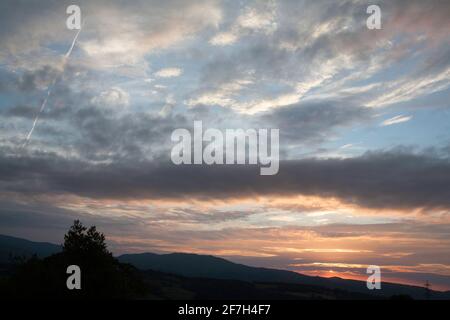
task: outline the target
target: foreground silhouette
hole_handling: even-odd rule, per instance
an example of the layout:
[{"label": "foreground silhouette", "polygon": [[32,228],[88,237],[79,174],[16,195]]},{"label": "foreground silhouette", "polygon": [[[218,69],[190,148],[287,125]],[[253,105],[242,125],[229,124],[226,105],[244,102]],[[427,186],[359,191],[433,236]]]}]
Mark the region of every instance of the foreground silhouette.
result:
[{"label": "foreground silhouette", "polygon": [[[132,265],[121,263],[108,251],[104,235],[96,230],[95,226],[87,228],[77,219],[64,237],[64,243],[62,251],[40,260],[35,256],[24,262],[19,262],[16,266],[12,276],[5,280],[2,286],[2,295],[11,298],[55,298],[59,299],[70,298],[91,299],[124,298],[132,299],[145,297],[147,293],[147,288],[139,272]],[[67,267],[71,265],[78,265],[81,270],[81,290],[69,290],[66,285],[67,278],[71,275],[66,273]]]},{"label": "foreground silhouette", "polygon": [[[98,232],[95,227],[87,228],[76,220],[64,238],[64,244],[60,246],[48,243],[39,243],[17,238],[0,235],[0,298],[19,299],[27,298],[40,299],[106,299],[114,298],[129,299],[177,300],[192,299],[223,299],[234,300],[249,299],[270,300],[337,299],[341,300],[374,299],[423,299],[423,288],[397,284],[384,283],[383,290],[380,294],[365,289],[365,282],[332,278],[311,277],[288,271],[253,267],[237,264],[218,257],[183,253],[163,254],[129,254],[114,258],[107,248],[104,235]],[[68,278],[73,276],[65,272],[70,265],[78,265],[81,270],[81,290],[69,290],[66,285]],[[448,299],[449,292],[433,292],[433,299]],[[20,262],[12,263],[7,258],[11,256],[25,256]]]}]

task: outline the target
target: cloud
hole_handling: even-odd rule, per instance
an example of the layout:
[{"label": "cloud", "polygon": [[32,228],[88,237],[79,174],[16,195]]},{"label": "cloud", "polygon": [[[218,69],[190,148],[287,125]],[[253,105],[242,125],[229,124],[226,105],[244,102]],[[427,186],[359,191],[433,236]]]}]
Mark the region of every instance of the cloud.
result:
[{"label": "cloud", "polygon": [[[253,265],[292,270],[303,273],[329,276],[330,269],[336,275],[353,278],[363,275],[367,277],[364,269],[370,264],[381,265],[386,280],[420,284],[426,279],[432,282],[435,289],[447,289],[450,285],[448,271],[449,258],[447,254],[449,223],[423,224],[406,220],[399,223],[365,224],[332,224],[317,226],[297,226],[250,228],[242,224],[216,229],[204,228],[237,217],[245,220],[245,212],[228,212],[214,211],[205,214],[201,210],[188,208],[172,208],[164,213],[157,207],[142,206],[147,212],[140,211],[132,205],[123,202],[120,207],[108,202],[88,203],[85,207],[75,199],[66,199],[54,202],[59,197],[53,197],[51,205],[34,197],[18,203],[0,198],[0,233],[14,235],[34,240],[49,241],[60,243],[63,235],[74,219],[80,219],[87,225],[96,225],[100,231],[105,232],[110,249],[116,254],[127,252],[195,252],[201,254],[212,254],[226,257],[232,261]],[[73,205],[71,209],[63,208],[71,201]],[[166,232],[169,225],[172,232]]]},{"label": "cloud", "polygon": [[222,32],[215,35],[210,41],[209,40],[210,44],[218,46],[223,46],[227,45],[232,44],[238,39],[238,36],[235,34],[231,32]]},{"label": "cloud", "polygon": [[[170,0],[163,3],[156,1],[138,1],[130,4],[119,0],[108,1],[100,0],[98,1],[82,1],[78,4],[82,10],[82,17],[89,17],[79,41],[79,45],[85,55],[81,61],[93,68],[118,67],[122,65],[142,64],[144,55],[152,51],[163,49],[182,41],[205,28],[217,26],[222,17],[221,11],[217,1],[198,1],[189,3],[178,0]],[[66,8],[70,3],[66,1],[57,1],[51,0],[38,4],[33,1],[8,1],[2,1],[0,9],[2,13],[0,28],[0,40],[4,46],[0,59],[11,59],[12,55],[21,56],[31,52],[38,53],[43,47],[56,42],[60,44],[70,42],[72,32],[65,27]]]},{"label": "cloud", "polygon": [[[263,34],[256,32],[246,33],[238,21],[253,21],[248,25],[259,26],[260,19],[248,18],[260,9],[248,8],[249,15],[241,12],[234,23],[219,32],[208,41],[216,45],[234,45],[242,35],[249,37],[237,46],[218,55],[203,68],[202,86],[192,93],[194,97],[188,100],[189,105],[202,104],[220,105],[244,113],[253,114],[299,102],[311,95],[318,97],[340,94],[352,97],[358,95],[365,106],[386,107],[396,103],[409,101],[448,88],[447,53],[444,27],[449,23],[442,12],[448,11],[448,4],[439,1],[406,3],[402,1],[395,1],[383,4],[383,30],[372,32],[365,27],[367,3],[358,1],[301,3],[289,1],[278,1],[272,10],[264,10],[272,17],[264,21],[274,21],[275,29]],[[413,56],[421,62],[413,61],[414,68],[400,69],[394,79],[385,80],[379,75]],[[243,79],[248,72],[258,81],[236,92],[225,92],[222,87]],[[354,87],[361,90],[352,94],[345,86],[358,81],[366,81],[367,85]],[[420,12],[427,12],[433,19],[426,18]],[[285,90],[279,89],[282,84]]]},{"label": "cloud", "polygon": [[166,69],[162,69],[156,72],[155,75],[156,77],[167,78],[177,77],[181,75],[182,73],[182,69],[178,68],[164,68]]},{"label": "cloud", "polygon": [[449,196],[450,184],[450,160],[401,152],[388,152],[386,153],[369,153],[358,158],[320,160],[310,159],[291,161],[281,161],[279,174],[269,177],[259,176],[257,166],[177,166],[145,161],[128,161],[123,163],[89,164],[79,160],[70,160],[47,154],[24,158],[4,155],[0,160],[3,180],[0,186],[4,190],[26,193],[44,193],[63,192],[93,198],[141,199],[176,198],[192,197],[217,199],[262,196],[276,196],[313,195],[323,197],[336,197],[346,202],[370,208],[395,208],[399,209],[450,208]]},{"label": "cloud", "polygon": [[210,39],[209,43],[213,45],[222,46],[233,44],[240,38],[246,35],[248,35],[254,32],[261,32],[265,34],[271,34],[277,29],[276,14],[276,1],[259,1],[247,6],[242,9],[240,14],[232,25],[229,31],[224,31],[217,34],[212,38]]},{"label": "cloud", "polygon": [[114,108],[118,107],[121,108],[129,106],[129,94],[121,88],[117,87],[113,87],[102,92],[97,96],[92,99],[92,103],[98,105],[108,108]]},{"label": "cloud", "polygon": [[381,126],[388,126],[397,124],[405,122],[407,122],[412,119],[412,116],[407,116],[399,115],[383,121],[380,125]]},{"label": "cloud", "polygon": [[61,75],[61,71],[58,64],[56,62],[54,66],[48,65],[37,66],[36,68],[24,71],[20,73],[13,72],[10,70],[4,69],[0,71],[0,92],[7,93],[19,92],[23,94],[46,89],[51,84],[53,80]]},{"label": "cloud", "polygon": [[325,140],[332,134],[335,129],[342,128],[357,123],[369,123],[373,114],[371,109],[354,105],[347,102],[336,100],[321,100],[319,101],[311,101],[289,105],[264,113],[260,115],[261,122],[274,128],[280,128],[281,139],[286,143],[290,142],[303,143],[319,142]]},{"label": "cloud", "polygon": [[426,96],[439,91],[447,89],[450,85],[450,67],[446,67],[448,68],[435,73],[417,74],[408,75],[402,79],[393,81],[380,88],[383,91],[387,91],[365,105],[372,107],[383,107],[398,103],[410,101],[421,96]]},{"label": "cloud", "polygon": [[[138,230],[139,222],[132,218],[126,218],[122,216],[121,219],[109,216],[101,216],[86,212],[64,209],[63,204],[59,207],[53,203],[41,200],[34,201],[27,199],[19,203],[1,198],[0,201],[0,233],[13,235],[37,241],[50,241],[57,244],[61,243],[63,236],[74,220],[78,219],[87,225],[95,225],[107,233],[108,237],[126,233],[130,235]],[[113,252],[116,247],[108,238],[107,242],[113,246]]]},{"label": "cloud", "polygon": [[47,65],[37,70],[24,72],[20,77],[18,85],[19,89],[23,91],[30,91],[35,90],[39,88],[41,89],[46,87],[59,75],[61,71]]}]

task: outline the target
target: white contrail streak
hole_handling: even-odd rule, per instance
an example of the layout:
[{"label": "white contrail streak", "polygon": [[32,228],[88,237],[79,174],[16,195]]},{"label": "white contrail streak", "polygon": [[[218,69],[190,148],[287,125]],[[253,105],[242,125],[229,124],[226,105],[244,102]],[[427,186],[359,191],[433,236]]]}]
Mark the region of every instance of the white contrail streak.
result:
[{"label": "white contrail streak", "polygon": [[47,95],[41,105],[39,112],[36,116],[33,123],[32,127],[29,132],[26,138],[24,145],[24,147],[29,140],[30,139],[35,127],[40,115],[44,110],[53,87],[56,81],[54,79],[53,81],[49,88],[47,92]]},{"label": "white contrail streak", "polygon": [[67,53],[65,55],[66,60],[71,54],[77,40],[78,36],[79,35],[81,31],[83,26],[84,26],[84,22],[83,24],[79,30],[77,32]]},{"label": "white contrail streak", "polygon": [[[33,124],[30,130],[22,147],[25,147],[29,141],[32,135],[40,116],[45,109],[46,105],[51,94],[53,88],[56,82],[58,76],[57,75],[50,85],[48,89],[47,94],[33,122]],[[76,43],[78,37],[84,25],[84,20],[82,26],[77,32],[73,40],[69,49],[65,55],[64,56],[64,57],[61,75],[64,72],[65,66],[69,58]]]}]

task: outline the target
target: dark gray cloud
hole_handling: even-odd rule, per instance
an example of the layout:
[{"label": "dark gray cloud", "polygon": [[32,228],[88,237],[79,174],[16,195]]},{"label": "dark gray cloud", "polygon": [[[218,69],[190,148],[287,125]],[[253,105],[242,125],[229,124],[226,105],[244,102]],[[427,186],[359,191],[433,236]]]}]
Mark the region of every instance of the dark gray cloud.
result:
[{"label": "dark gray cloud", "polygon": [[21,72],[13,72],[4,69],[0,70],[0,93],[10,93],[28,94],[32,93],[37,90],[48,87],[48,86],[54,79],[62,73],[59,70],[49,65],[45,65],[34,70],[25,70]]},{"label": "dark gray cloud", "polygon": [[53,193],[68,193],[94,198],[186,198],[190,197],[203,198],[250,197],[256,195],[292,195],[299,194],[337,197],[349,202],[375,208],[450,208],[450,162],[448,158],[433,158],[425,155],[406,153],[401,151],[368,153],[360,157],[345,159],[309,159],[294,161],[281,161],[279,174],[272,176],[260,176],[258,166],[178,166],[145,161],[119,161],[109,164],[89,164],[80,160],[65,159],[53,154],[45,153],[24,157],[7,156],[4,152],[0,160],[1,188],[6,191],[32,194]]},{"label": "dark gray cloud", "polygon": [[293,142],[322,142],[335,129],[357,123],[368,122],[374,114],[373,109],[355,106],[350,100],[346,101],[312,101],[304,103],[300,103],[276,109],[268,113],[263,114],[259,117],[263,123],[269,124],[274,128],[280,128],[280,132],[282,143]]},{"label": "dark gray cloud", "polygon": [[[161,116],[156,112],[146,112],[132,110],[126,105],[118,107],[94,99],[100,94],[92,90],[80,90],[71,86],[69,79],[78,70],[69,68],[62,77],[56,83],[52,91],[52,95],[44,112],[40,114],[40,120],[32,138],[34,144],[45,145],[73,151],[81,158],[99,161],[119,161],[128,158],[134,159],[153,158],[161,157],[161,153],[170,154],[167,150],[171,133],[174,129],[188,126],[186,116],[179,114],[171,114],[167,116]],[[10,106],[7,105],[0,110],[0,116],[6,121],[16,122],[21,118],[32,122],[39,111],[40,104],[44,98],[45,92],[40,95],[33,94],[31,87],[24,96],[29,103],[23,103]],[[159,107],[161,109],[165,102],[161,101]],[[23,128],[24,133],[30,128]],[[17,81],[15,89],[19,89]],[[34,72],[32,78],[37,78]]]},{"label": "dark gray cloud", "polygon": [[157,158],[164,154],[169,154],[168,148],[172,131],[180,127],[185,127],[187,121],[185,117],[176,115],[165,118],[154,115],[143,113],[130,114],[128,113],[118,116],[111,115],[109,111],[93,107],[78,110],[72,119],[72,122],[75,126],[74,130],[80,138],[76,141],[76,147],[81,154],[89,159],[102,160],[108,160],[112,161],[124,159],[125,158],[138,160],[148,158]]},{"label": "dark gray cloud", "polygon": [[[357,123],[368,122],[373,114],[372,109],[357,106],[350,98],[345,101],[329,100],[303,102],[253,116],[239,114],[232,110],[215,107],[198,106],[191,109],[189,113],[172,113],[167,116],[160,116],[157,112],[150,113],[128,109],[128,107],[118,108],[103,104],[95,99],[95,93],[87,90],[80,92],[70,87],[67,79],[62,78],[55,85],[52,96],[37,128],[33,139],[44,145],[58,146],[65,150],[69,147],[82,158],[100,161],[111,161],[128,159],[163,158],[168,160],[171,132],[177,128],[191,128],[194,120],[203,120],[204,127],[223,128],[281,128],[281,152],[292,143],[301,144],[323,142],[336,129]],[[6,120],[16,117],[34,120],[39,106],[35,104],[21,104],[4,108],[0,113]],[[64,76],[70,78],[77,70],[69,69]],[[162,100],[160,108],[165,104]]]},{"label": "dark gray cloud", "polygon": [[[36,106],[24,105],[17,105],[7,109],[0,114],[5,117],[17,117],[21,118],[34,119],[39,110]],[[67,110],[60,108],[53,108],[48,110],[44,113],[42,113],[40,118],[45,119],[60,119],[64,118],[67,114]]]},{"label": "dark gray cloud", "polygon": [[28,92],[34,90],[40,86],[47,86],[61,73],[56,69],[49,66],[45,66],[35,71],[27,71],[22,74],[19,80],[18,86],[20,90]]},{"label": "dark gray cloud", "polygon": [[57,28],[54,21],[60,16],[65,14],[65,9],[71,2],[67,0],[60,1],[56,0],[35,1],[25,0],[6,0],[1,2],[0,7],[0,41],[4,46],[0,57],[7,54],[14,62],[14,55],[21,52],[34,49],[36,45],[56,40],[61,40],[63,36],[71,33],[62,22]]}]

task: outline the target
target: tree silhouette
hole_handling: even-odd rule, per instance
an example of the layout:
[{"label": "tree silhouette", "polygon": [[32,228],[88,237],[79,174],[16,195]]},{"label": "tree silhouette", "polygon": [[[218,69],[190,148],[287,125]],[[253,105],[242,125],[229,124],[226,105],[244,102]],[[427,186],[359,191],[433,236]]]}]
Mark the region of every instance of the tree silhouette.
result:
[{"label": "tree silhouette", "polygon": [[72,225],[67,233],[64,238],[63,252],[70,254],[84,254],[88,253],[93,254],[103,254],[108,255],[111,253],[108,252],[104,234],[97,231],[95,226],[92,226],[88,229],[84,226],[82,224],[79,220],[75,220],[73,225]]},{"label": "tree silhouette", "polygon": [[[56,298],[60,299],[69,298],[85,299],[124,298],[144,298],[147,293],[147,286],[142,279],[139,272],[131,265],[121,263],[108,251],[104,235],[96,230],[95,226],[88,228],[76,219],[65,236],[62,252],[55,254],[41,260],[34,256],[26,262],[17,266],[15,274],[9,280],[7,293],[10,297],[25,298]],[[69,290],[66,285],[66,281],[69,276],[66,272],[69,265],[78,265],[81,270],[81,290]]]}]

